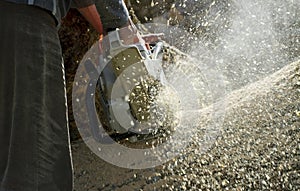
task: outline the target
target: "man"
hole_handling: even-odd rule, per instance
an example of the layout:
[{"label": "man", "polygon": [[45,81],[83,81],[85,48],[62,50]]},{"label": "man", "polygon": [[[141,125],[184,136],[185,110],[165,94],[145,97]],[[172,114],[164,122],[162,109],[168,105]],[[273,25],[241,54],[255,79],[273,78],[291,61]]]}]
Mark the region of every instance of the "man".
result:
[{"label": "man", "polygon": [[[71,0],[0,0],[0,120],[0,191],[72,191],[72,168],[67,123],[64,74],[62,60],[61,49],[58,38],[57,29],[61,19],[66,13],[70,6]],[[86,19],[95,27],[99,34],[103,33],[102,23],[92,0],[74,0],[74,4]]]}]

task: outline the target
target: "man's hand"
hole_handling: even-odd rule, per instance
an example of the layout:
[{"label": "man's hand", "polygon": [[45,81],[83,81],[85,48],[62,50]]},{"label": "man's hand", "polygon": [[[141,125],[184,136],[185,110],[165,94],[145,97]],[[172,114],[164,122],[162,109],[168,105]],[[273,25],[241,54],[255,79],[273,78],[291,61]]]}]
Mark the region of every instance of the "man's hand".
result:
[{"label": "man's hand", "polygon": [[142,35],[143,40],[147,43],[150,44],[155,43],[162,39],[164,37],[164,33],[156,33],[152,34]]}]

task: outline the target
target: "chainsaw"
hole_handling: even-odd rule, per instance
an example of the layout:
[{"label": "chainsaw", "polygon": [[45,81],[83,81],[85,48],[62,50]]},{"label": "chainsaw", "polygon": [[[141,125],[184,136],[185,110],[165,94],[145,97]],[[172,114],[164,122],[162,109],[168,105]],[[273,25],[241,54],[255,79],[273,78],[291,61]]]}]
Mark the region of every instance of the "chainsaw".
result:
[{"label": "chainsaw", "polygon": [[[99,55],[94,62],[89,59],[84,61],[84,65],[90,80],[86,95],[86,103],[89,119],[89,125],[93,138],[97,141],[103,141],[104,137],[102,129],[99,127],[104,127],[111,137],[116,141],[127,139],[131,142],[142,140],[152,139],[161,135],[170,130],[171,124],[173,120],[172,115],[167,106],[162,104],[157,103],[160,92],[169,85],[165,75],[162,58],[163,60],[164,43],[157,38],[163,34],[149,35],[143,38],[136,33],[128,32],[128,28],[124,29],[117,29],[108,33],[101,41],[99,48]],[[154,36],[156,40],[146,44],[144,38],[147,41]],[[95,92],[95,87],[97,96],[89,96]]]}]

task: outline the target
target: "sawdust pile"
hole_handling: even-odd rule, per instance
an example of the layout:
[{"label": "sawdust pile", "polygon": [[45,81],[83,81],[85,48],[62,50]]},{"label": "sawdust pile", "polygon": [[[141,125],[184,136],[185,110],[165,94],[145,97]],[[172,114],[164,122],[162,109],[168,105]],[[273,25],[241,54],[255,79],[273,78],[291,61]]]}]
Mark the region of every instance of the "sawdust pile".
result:
[{"label": "sawdust pile", "polygon": [[[233,92],[223,100],[227,103],[226,116],[220,133],[213,145],[207,152],[202,153],[197,135],[193,139],[192,143],[183,154],[167,164],[151,169],[139,170],[123,169],[104,162],[95,155],[80,141],[73,144],[73,152],[75,172],[75,191],[90,190],[188,190],[294,190],[300,190],[299,162],[300,150],[300,76],[300,61],[291,64],[264,79]],[[199,128],[207,123],[205,116],[199,122]]]}]

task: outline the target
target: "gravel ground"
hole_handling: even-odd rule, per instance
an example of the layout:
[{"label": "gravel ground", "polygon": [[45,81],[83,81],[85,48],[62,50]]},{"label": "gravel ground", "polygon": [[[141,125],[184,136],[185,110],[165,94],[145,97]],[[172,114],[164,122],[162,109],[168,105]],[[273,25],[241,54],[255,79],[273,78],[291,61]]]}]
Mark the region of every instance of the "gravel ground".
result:
[{"label": "gravel ground", "polygon": [[[225,112],[226,114],[222,128],[212,146],[206,152],[202,152],[201,133],[192,138],[192,142],[181,155],[166,164],[150,169],[136,170],[119,168],[108,163],[99,158],[88,149],[82,141],[73,142],[72,146],[75,174],[75,191],[120,190],[220,190],[300,190],[300,64],[300,60],[287,66],[269,77],[233,92],[225,98],[227,105]],[[199,128],[209,122],[205,116],[199,122]]]}]

